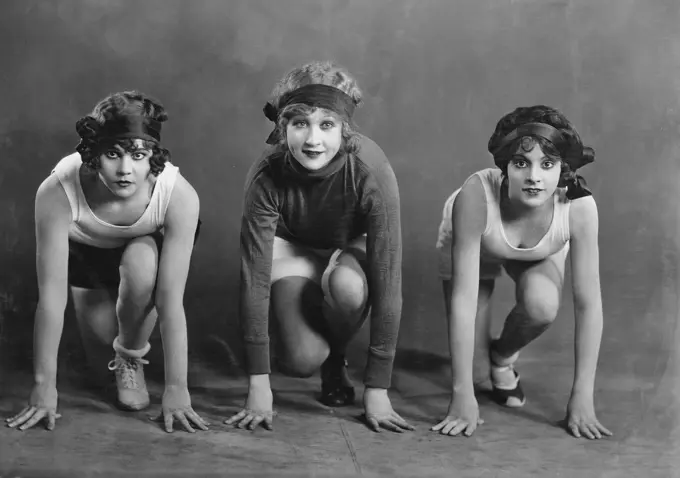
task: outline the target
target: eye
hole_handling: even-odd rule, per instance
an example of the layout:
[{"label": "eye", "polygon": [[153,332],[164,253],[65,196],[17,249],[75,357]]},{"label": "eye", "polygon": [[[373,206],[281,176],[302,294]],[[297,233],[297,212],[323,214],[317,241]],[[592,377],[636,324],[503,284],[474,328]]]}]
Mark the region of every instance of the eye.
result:
[{"label": "eye", "polygon": [[293,126],[299,128],[305,127],[307,126],[307,122],[304,120],[297,120],[293,121]]},{"label": "eye", "polygon": [[334,126],[335,128],[335,123],[332,121],[324,121],[322,124],[322,128],[325,129],[332,129]]},{"label": "eye", "polygon": [[136,152],[134,153],[133,154],[133,158],[136,160],[141,160],[147,157],[148,152]]},{"label": "eye", "polygon": [[518,168],[522,168],[526,166],[527,165],[527,161],[525,159],[515,158],[517,159],[513,159],[513,165]]},{"label": "eye", "polygon": [[550,160],[547,160],[543,162],[543,164],[544,168],[548,169],[552,168],[555,164],[554,161]]},{"label": "eye", "polygon": [[112,159],[116,159],[119,157],[119,153],[116,151],[114,150],[110,150],[105,153],[105,154],[107,158]]}]

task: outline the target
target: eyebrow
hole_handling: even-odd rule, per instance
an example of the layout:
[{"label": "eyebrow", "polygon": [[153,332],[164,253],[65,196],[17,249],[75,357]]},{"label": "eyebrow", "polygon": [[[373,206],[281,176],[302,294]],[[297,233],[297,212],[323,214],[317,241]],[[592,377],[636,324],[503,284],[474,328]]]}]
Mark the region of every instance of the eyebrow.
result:
[{"label": "eyebrow", "polygon": [[[291,121],[296,120],[303,120],[308,121],[311,115],[304,114],[300,113],[295,115],[290,118]],[[338,117],[330,113],[321,117],[320,121],[325,121],[329,120],[336,121],[336,122],[340,120]]]},{"label": "eyebrow", "polygon": [[151,149],[144,146],[139,146],[134,144],[129,148],[124,148],[117,144],[111,146],[108,150],[110,151],[114,151],[117,153],[122,153],[128,152],[130,153],[143,152],[152,153]]},{"label": "eyebrow", "polygon": [[[512,156],[511,160],[520,160],[522,161],[533,162],[525,156],[518,153],[516,153]],[[542,162],[547,160],[548,161],[555,162],[555,160],[551,158],[550,158],[546,155],[544,155],[544,156],[537,160],[534,161],[538,162]]]}]

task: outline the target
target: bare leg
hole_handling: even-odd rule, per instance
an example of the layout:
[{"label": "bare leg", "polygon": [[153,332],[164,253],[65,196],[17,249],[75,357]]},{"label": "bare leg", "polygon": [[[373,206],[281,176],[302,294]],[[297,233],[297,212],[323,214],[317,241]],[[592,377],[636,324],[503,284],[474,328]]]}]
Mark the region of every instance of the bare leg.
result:
[{"label": "bare leg", "polygon": [[88,376],[97,386],[105,386],[108,382],[110,376],[106,372],[106,367],[112,356],[111,345],[117,334],[118,327],[115,309],[115,301],[116,291],[104,289],[87,289],[76,287],[71,288],[76,318],[82,343],[85,351],[89,372]]},{"label": "bare leg", "polygon": [[118,393],[118,406],[126,410],[140,410],[149,406],[149,397],[144,376],[143,365],[149,362],[143,359],[150,349],[149,339],[158,318],[154,307],[154,296],[158,259],[158,249],[152,236],[143,236],[130,241],[123,254],[119,268],[120,280],[116,310],[119,328],[118,336],[113,340],[113,347],[116,352],[116,357],[109,365],[109,370],[115,370]]},{"label": "bare leg", "polygon": [[549,259],[537,263],[533,263],[528,267],[517,270],[522,265],[514,265],[512,270],[516,285],[516,305],[506,319],[503,330],[498,340],[494,341],[493,352],[493,360],[500,365],[514,362],[520,350],[544,333],[556,318],[560,305],[564,271],[555,261]]},{"label": "bare leg", "polygon": [[520,385],[519,375],[514,369],[513,365],[522,349],[542,334],[552,323],[558,314],[565,266],[552,256],[538,263],[511,263],[505,268],[516,283],[516,305],[506,319],[501,336],[491,344],[491,376],[497,401],[509,407],[522,407],[525,402],[525,397]]},{"label": "bare leg", "polygon": [[147,344],[157,320],[157,315],[154,305],[154,296],[158,263],[158,250],[154,240],[150,235],[132,240],[126,248],[121,261],[120,270],[121,281],[119,287],[116,309],[119,326],[119,342],[125,349],[138,350],[144,348]]}]

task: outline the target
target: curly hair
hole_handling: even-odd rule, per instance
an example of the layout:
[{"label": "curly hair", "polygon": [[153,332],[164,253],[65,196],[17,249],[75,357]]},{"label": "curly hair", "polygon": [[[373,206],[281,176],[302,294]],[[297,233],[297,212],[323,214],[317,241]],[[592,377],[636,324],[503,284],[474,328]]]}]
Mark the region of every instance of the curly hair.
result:
[{"label": "curly hair", "polygon": [[[76,148],[84,164],[93,169],[97,169],[99,165],[99,157],[103,151],[115,145],[119,145],[124,149],[130,151],[134,146],[134,138],[109,138],[103,131],[105,126],[123,116],[140,116],[161,123],[167,121],[168,116],[164,107],[159,101],[139,91],[132,90],[114,93],[98,102],[91,113],[77,121],[76,130],[81,139]],[[149,160],[152,174],[157,175],[163,171],[166,162],[171,160],[171,153],[156,141],[144,138],[142,141],[145,147],[152,151],[152,155]]]},{"label": "curly hair", "polygon": [[574,171],[584,163],[591,162],[594,158],[594,153],[591,148],[584,148],[581,138],[574,126],[561,112],[554,108],[542,104],[528,107],[519,107],[502,117],[498,122],[495,129],[488,142],[488,151],[493,155],[495,151],[494,161],[506,177],[508,164],[510,159],[526,136],[520,136],[511,142],[499,152],[496,151],[502,143],[503,138],[520,126],[527,123],[542,123],[547,124],[560,131],[566,141],[572,148],[583,149],[583,159],[579,158],[579,164],[572,164],[564,158],[562,153],[551,142],[540,136],[531,136],[540,146],[546,156],[556,162],[560,159],[562,172],[561,179],[562,185],[573,178]]},{"label": "curly hair", "polygon": [[[301,87],[312,84],[321,84],[335,87],[349,96],[357,108],[363,104],[362,93],[354,77],[344,68],[331,61],[314,61],[293,69],[278,81],[271,94],[269,103],[278,109],[280,105],[281,98],[288,93]],[[312,107],[302,104],[289,104],[280,113],[276,125],[278,144],[283,147],[287,147],[286,128],[290,119],[295,116],[308,114],[314,111]],[[359,134],[353,121],[342,120],[342,151],[346,153],[357,153],[359,145]]]}]

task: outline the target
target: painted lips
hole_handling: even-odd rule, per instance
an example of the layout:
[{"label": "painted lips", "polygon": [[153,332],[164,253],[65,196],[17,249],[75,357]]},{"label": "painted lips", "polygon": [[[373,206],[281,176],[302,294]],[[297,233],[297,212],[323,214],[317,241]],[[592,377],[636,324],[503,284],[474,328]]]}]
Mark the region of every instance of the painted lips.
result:
[{"label": "painted lips", "polygon": [[321,151],[303,150],[303,154],[311,158],[316,158],[322,154],[324,153]]}]

